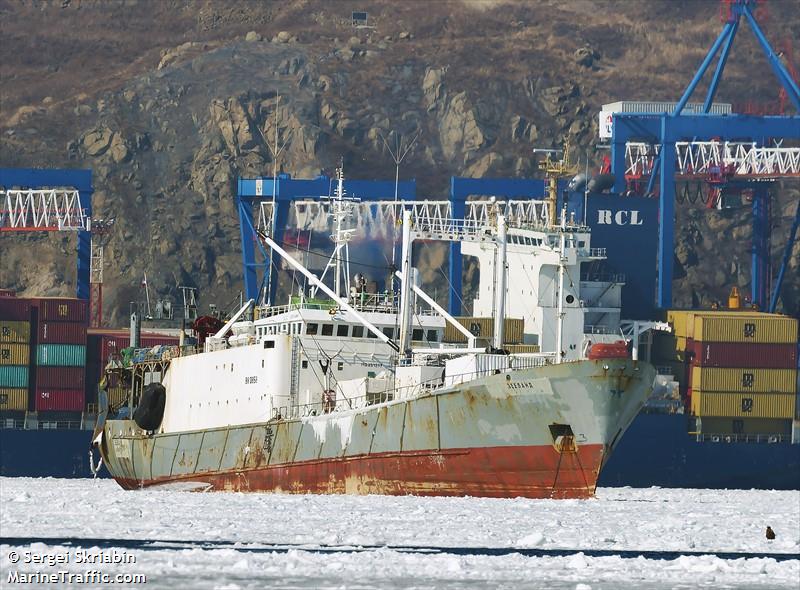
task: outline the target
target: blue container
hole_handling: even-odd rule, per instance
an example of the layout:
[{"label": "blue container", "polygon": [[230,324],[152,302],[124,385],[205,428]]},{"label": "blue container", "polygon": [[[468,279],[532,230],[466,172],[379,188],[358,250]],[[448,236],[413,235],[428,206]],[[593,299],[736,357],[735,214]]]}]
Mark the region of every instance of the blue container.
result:
[{"label": "blue container", "polygon": [[44,366],[85,366],[86,362],[86,349],[85,345],[68,344],[40,344],[37,349],[37,365]]},{"label": "blue container", "polygon": [[29,366],[15,366],[0,366],[0,388],[27,388],[28,384]]}]

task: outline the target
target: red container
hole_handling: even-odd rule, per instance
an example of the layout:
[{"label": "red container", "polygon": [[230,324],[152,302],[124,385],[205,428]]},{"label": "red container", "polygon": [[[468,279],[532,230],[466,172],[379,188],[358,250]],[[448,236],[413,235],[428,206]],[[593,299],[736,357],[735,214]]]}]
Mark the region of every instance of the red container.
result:
[{"label": "red container", "polygon": [[16,296],[15,292],[13,290],[9,289],[0,289],[0,298],[11,298]]},{"label": "red container", "polygon": [[36,303],[39,309],[39,321],[81,322],[86,324],[87,320],[87,301],[82,299],[62,298],[49,298],[47,299],[37,299]]},{"label": "red container", "polygon": [[2,297],[0,300],[0,319],[16,321],[29,321],[31,312],[31,301],[27,299],[22,299],[11,297]]},{"label": "red container", "polygon": [[36,369],[36,384],[37,388],[49,388],[77,390],[83,390],[85,382],[85,367],[50,367],[38,366]]},{"label": "red container", "polygon": [[794,369],[797,365],[797,348],[795,344],[763,344],[724,342],[713,342],[693,341],[691,350],[693,355],[692,362],[693,366],[724,368],[738,368],[743,367],[754,368]]},{"label": "red container", "polygon": [[40,320],[38,332],[38,344],[56,343],[65,344],[86,344],[86,325],[75,322],[67,322],[45,321]]},{"label": "red container", "polygon": [[36,392],[35,407],[36,411],[72,411],[79,412],[83,411],[85,404],[85,395],[83,390],[67,389],[54,389],[37,387]]}]

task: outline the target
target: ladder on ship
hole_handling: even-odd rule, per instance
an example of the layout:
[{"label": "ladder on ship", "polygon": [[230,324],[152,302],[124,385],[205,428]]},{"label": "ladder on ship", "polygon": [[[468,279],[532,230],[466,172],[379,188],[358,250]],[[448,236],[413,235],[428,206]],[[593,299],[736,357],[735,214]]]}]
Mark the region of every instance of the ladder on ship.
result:
[{"label": "ladder on ship", "polygon": [[294,408],[298,406],[299,374],[300,369],[299,348],[299,338],[295,336],[292,337],[291,352],[291,368],[290,385],[290,408]]}]

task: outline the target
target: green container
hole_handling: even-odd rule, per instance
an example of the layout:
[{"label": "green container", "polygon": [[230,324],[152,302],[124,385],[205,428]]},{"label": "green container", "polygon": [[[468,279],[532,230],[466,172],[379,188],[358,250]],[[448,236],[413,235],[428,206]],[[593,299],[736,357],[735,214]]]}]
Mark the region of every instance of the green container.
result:
[{"label": "green container", "polygon": [[85,345],[68,344],[40,344],[37,350],[37,365],[44,366],[84,366],[86,358],[86,349]]},{"label": "green container", "polygon": [[29,366],[0,366],[0,388],[27,388],[28,382]]}]

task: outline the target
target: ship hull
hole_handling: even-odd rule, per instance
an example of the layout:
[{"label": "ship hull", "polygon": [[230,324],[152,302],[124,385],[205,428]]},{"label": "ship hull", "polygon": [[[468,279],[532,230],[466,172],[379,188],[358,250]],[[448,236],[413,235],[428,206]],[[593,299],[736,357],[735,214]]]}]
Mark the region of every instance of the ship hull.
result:
[{"label": "ship hull", "polygon": [[445,451],[388,453],[361,457],[329,459],[222,473],[207,473],[147,480],[117,478],[118,483],[125,489],[160,486],[204,490],[247,491],[270,491],[290,493],[415,495],[426,496],[530,497],[535,498],[584,498],[592,496],[604,453],[603,445],[585,445],[577,451],[563,456],[552,447],[501,447],[474,449],[449,449]]},{"label": "ship hull", "polygon": [[419,397],[318,416],[193,431],[147,435],[130,420],[106,422],[99,446],[111,475],[126,489],[163,486],[234,491],[270,491],[296,493],[396,494],[550,498],[585,498],[593,495],[602,465],[649,395],[654,369],[626,358],[566,363],[493,375]]}]

